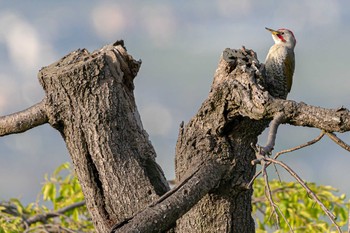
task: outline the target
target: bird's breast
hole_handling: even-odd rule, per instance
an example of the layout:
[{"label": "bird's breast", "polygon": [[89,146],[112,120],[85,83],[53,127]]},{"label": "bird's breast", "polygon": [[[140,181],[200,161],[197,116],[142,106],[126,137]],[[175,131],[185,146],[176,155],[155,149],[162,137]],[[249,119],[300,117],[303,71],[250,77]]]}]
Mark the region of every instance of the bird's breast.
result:
[{"label": "bird's breast", "polygon": [[292,78],[294,70],[294,51],[287,48],[278,44],[276,44],[271,47],[265,61],[265,68],[268,82],[272,88],[270,92],[273,96],[281,98],[285,98],[287,94],[290,90],[292,82]]}]

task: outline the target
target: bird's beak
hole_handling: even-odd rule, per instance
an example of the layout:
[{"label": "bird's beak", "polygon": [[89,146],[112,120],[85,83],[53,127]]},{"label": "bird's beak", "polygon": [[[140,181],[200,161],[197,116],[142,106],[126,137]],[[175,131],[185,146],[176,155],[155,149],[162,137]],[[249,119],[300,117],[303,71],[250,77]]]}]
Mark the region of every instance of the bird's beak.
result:
[{"label": "bird's beak", "polygon": [[274,35],[280,34],[279,33],[279,32],[275,30],[265,27],[265,29],[269,31]]}]

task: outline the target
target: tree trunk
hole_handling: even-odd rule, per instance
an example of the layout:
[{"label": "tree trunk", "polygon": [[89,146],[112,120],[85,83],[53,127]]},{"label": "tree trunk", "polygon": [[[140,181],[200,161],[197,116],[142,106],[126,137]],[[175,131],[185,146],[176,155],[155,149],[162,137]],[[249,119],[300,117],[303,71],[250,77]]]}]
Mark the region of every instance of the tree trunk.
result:
[{"label": "tree trunk", "polygon": [[203,103],[196,116],[185,126],[181,128],[176,147],[176,181],[180,181],[200,163],[208,158],[217,158],[231,163],[231,172],[230,177],[226,177],[225,181],[221,182],[215,190],[208,194],[196,205],[180,219],[177,222],[177,232],[255,232],[255,225],[251,215],[251,201],[252,189],[248,190],[244,187],[252,178],[256,169],[251,165],[251,161],[256,157],[252,145],[257,144],[257,138],[268,125],[267,121],[258,121],[242,116],[235,105],[240,104],[235,101],[233,92],[239,92],[240,89],[235,89],[235,80],[245,83],[244,79],[251,80],[256,78],[255,74],[242,69],[238,65],[234,70],[227,54],[233,52],[227,49],[221,58],[208,99]]},{"label": "tree trunk", "polygon": [[161,169],[155,162],[155,152],[143,127],[135,103],[133,92],[133,80],[137,73],[141,63],[132,58],[121,45],[108,46],[91,54],[86,50],[78,50],[69,54],[56,63],[42,69],[39,74],[39,79],[46,92],[46,110],[50,124],[60,132],[65,141],[85,196],[87,205],[95,225],[97,232],[108,232],[114,224],[122,222],[134,215],[169,189]]}]

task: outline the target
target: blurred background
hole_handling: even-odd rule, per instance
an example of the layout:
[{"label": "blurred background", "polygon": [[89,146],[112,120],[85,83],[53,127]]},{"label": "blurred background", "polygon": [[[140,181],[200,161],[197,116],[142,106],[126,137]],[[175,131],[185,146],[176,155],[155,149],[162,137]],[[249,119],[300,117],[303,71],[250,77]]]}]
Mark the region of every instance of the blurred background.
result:
[{"label": "blurred background", "polygon": [[[180,121],[188,122],[206,98],[222,51],[226,48],[239,48],[243,45],[256,51],[260,61],[264,62],[268,50],[273,43],[270,33],[263,28],[288,28],[293,31],[297,40],[296,52],[296,68],[292,90],[287,98],[326,108],[350,107],[350,76],[349,72],[350,34],[350,2],[333,0],[285,1],[230,1],[226,0],[208,1],[143,1],[139,0],[121,1],[8,1],[0,0],[0,115],[6,115],[29,107],[41,100],[45,94],[36,77],[39,69],[56,61],[73,50],[85,48],[91,51],[123,38],[129,53],[136,59],[142,59],[143,63],[135,82],[136,101],[145,127],[158,154],[157,160],[164,170],[168,179],[174,179],[174,153]],[[13,197],[20,198],[25,203],[34,201],[44,180],[44,174],[52,172],[56,167],[70,158],[64,143],[58,132],[46,124],[21,134],[2,137],[0,141],[0,201]],[[280,157],[286,162],[306,181],[337,187],[343,193],[350,195],[349,169],[350,153],[342,149],[325,137],[321,142],[308,148]],[[279,130],[275,152],[301,144],[316,137],[321,131],[314,129],[284,125]],[[259,139],[261,145],[266,142],[266,131]],[[339,136],[350,144],[349,133]],[[293,180],[280,169],[283,180]],[[271,177],[276,172],[270,168]]]}]

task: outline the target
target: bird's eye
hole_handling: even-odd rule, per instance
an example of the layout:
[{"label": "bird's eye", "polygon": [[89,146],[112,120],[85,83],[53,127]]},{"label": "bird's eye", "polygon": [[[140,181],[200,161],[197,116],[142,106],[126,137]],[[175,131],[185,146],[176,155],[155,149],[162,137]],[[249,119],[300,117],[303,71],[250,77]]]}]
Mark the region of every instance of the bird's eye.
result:
[{"label": "bird's eye", "polygon": [[284,32],[281,32],[281,35],[284,35]]}]

